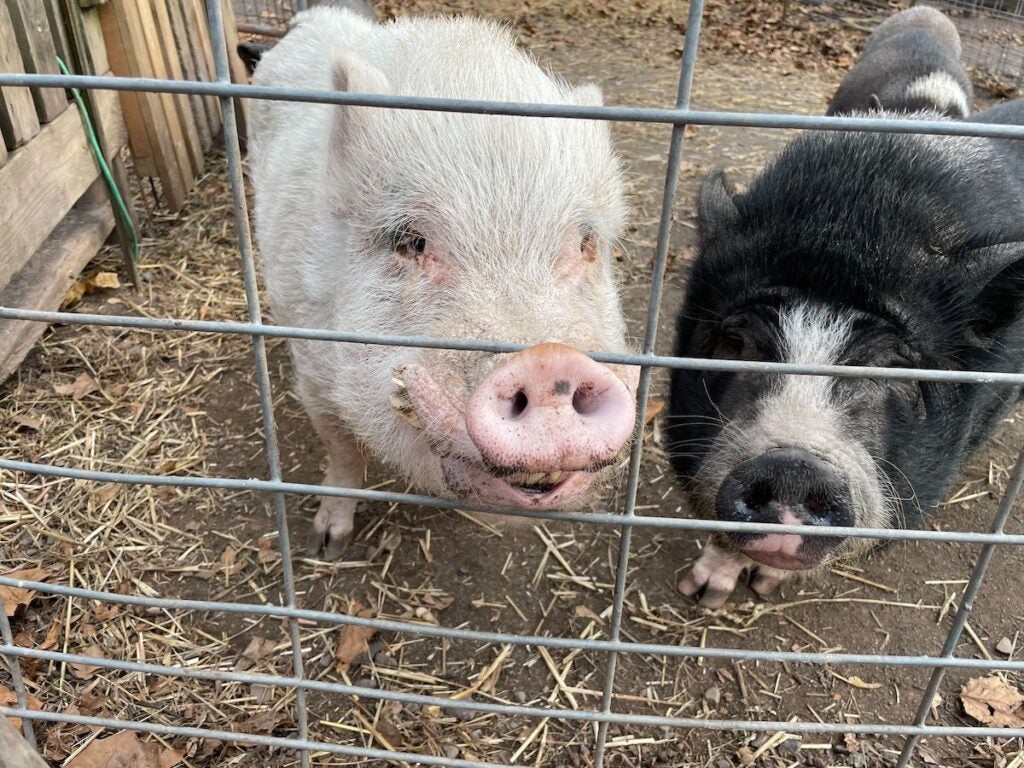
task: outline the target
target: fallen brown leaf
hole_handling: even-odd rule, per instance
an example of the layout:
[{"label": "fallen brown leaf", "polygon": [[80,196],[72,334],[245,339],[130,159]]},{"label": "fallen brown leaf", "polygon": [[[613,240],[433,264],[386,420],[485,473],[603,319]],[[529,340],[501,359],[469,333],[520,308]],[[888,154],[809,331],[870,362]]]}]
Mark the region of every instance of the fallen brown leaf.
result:
[{"label": "fallen brown leaf", "polygon": [[283,714],[274,710],[267,710],[256,714],[240,722],[237,729],[232,729],[241,732],[259,734],[271,734],[278,727],[285,722],[286,718]]},{"label": "fallen brown leaf", "polygon": [[64,764],[65,768],[172,768],[183,761],[183,753],[173,749],[163,747],[157,743],[145,743],[140,741],[137,734],[131,731],[123,731],[107,738],[94,740],[84,749]]},{"label": "fallen brown leaf", "polygon": [[665,402],[664,398],[653,396],[648,399],[644,420],[644,424],[648,425],[661,413],[665,406]]},{"label": "fallen brown leaf", "polygon": [[[14,691],[5,687],[0,687],[0,706],[12,708],[18,707],[17,696]],[[29,710],[38,711],[42,710],[42,702],[36,697],[30,693],[26,692],[26,699]],[[22,719],[18,717],[10,716],[8,720],[14,729],[20,731],[22,724]]]},{"label": "fallen brown leaf", "polygon": [[861,677],[854,675],[849,677],[845,677],[833,672],[829,673],[837,679],[859,689],[874,690],[882,687],[882,684],[878,683],[871,683],[864,681]]},{"label": "fallen brown leaf", "polygon": [[[28,606],[37,594],[35,590],[0,585],[0,598],[3,602],[6,616],[11,618],[20,610]],[[4,574],[6,578],[43,582],[47,581],[52,576],[49,572],[40,568],[15,571]]]},{"label": "fallen brown leaf", "polygon": [[92,499],[97,506],[102,506],[114,499],[117,495],[119,491],[119,484],[106,484],[95,491],[92,495]]},{"label": "fallen brown leaf", "polygon": [[960,697],[966,714],[983,724],[988,726],[1019,728],[1024,727],[1024,694],[998,676],[970,679],[961,690]]},{"label": "fallen brown leaf", "polygon": [[57,646],[61,631],[62,625],[61,618],[55,618],[49,627],[42,643],[39,647],[42,650],[51,650]]},{"label": "fallen brown leaf", "polygon": [[80,373],[72,383],[54,386],[54,390],[57,394],[72,397],[73,400],[79,400],[87,395],[100,389],[98,382],[90,375],[86,373]]},{"label": "fallen brown leaf", "polygon": [[37,417],[30,414],[19,414],[12,417],[12,421],[16,424],[26,429],[35,431],[41,427],[42,421],[40,417]]},{"label": "fallen brown leaf", "polygon": [[276,646],[276,642],[260,637],[254,636],[250,641],[246,648],[242,652],[242,657],[254,663],[271,654]]},{"label": "fallen brown leaf", "polygon": [[[86,663],[69,663],[72,675],[79,680],[90,680],[100,668],[99,666]],[[98,645],[91,645],[82,651],[80,655],[101,659],[105,657]]]},{"label": "fallen brown leaf", "polygon": [[96,271],[77,280],[67,292],[61,304],[61,308],[66,308],[75,305],[85,296],[96,292],[102,289],[116,288],[120,287],[120,282],[117,274],[112,272]]},{"label": "fallen brown leaf", "polygon": [[[359,656],[368,652],[369,641],[376,635],[378,630],[374,628],[352,625],[344,625],[341,630],[341,635],[335,649],[335,666],[339,673],[347,671],[350,666]],[[357,601],[351,607],[349,615],[368,618],[373,616],[373,610],[364,606]]]}]

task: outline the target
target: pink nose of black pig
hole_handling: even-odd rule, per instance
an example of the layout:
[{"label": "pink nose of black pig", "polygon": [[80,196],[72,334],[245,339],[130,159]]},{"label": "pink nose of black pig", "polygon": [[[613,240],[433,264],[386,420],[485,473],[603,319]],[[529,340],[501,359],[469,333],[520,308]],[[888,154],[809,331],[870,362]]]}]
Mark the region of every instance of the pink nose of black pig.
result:
[{"label": "pink nose of black pig", "polygon": [[490,373],[471,396],[466,413],[466,422],[470,437],[488,464],[511,472],[572,471],[595,469],[614,460],[629,440],[634,427],[636,407],[633,392],[611,369],[594,361],[574,348],[554,343],[545,343],[527,349],[510,357]]}]

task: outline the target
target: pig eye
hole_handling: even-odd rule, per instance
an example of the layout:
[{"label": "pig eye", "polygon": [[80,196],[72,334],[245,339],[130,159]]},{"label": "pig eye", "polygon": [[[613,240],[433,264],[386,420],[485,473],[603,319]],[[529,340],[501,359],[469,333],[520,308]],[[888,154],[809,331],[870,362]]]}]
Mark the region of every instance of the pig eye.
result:
[{"label": "pig eye", "polygon": [[396,250],[401,255],[413,258],[423,256],[427,249],[427,242],[424,236],[411,232],[406,234],[398,244]]},{"label": "pig eye", "polygon": [[594,261],[597,257],[597,244],[595,236],[591,234],[586,234],[581,238],[580,247],[581,253],[587,261]]}]

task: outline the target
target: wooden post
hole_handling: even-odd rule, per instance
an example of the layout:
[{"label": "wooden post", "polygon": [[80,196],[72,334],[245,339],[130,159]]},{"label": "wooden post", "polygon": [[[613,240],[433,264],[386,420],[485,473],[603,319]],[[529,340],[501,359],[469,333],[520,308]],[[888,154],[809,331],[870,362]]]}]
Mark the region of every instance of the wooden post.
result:
[{"label": "wooden post", "polygon": [[36,753],[13,727],[7,717],[0,716],[0,768],[49,768],[44,760]]}]

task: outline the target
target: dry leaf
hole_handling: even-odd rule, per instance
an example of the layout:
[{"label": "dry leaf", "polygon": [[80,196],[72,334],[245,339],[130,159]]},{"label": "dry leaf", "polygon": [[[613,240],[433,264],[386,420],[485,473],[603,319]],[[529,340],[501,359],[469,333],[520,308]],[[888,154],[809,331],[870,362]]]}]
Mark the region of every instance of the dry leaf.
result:
[{"label": "dry leaf", "polygon": [[[341,630],[341,635],[335,649],[335,666],[339,673],[345,672],[358,657],[368,652],[369,641],[377,634],[378,630],[374,628],[354,625],[344,625]],[[349,615],[368,618],[373,616],[373,610],[365,607],[357,601],[351,608]]]},{"label": "dry leaf", "polygon": [[81,278],[75,282],[67,292],[60,307],[65,308],[75,305],[86,295],[94,293],[102,289],[116,288],[120,287],[118,275],[112,272],[97,271]]},{"label": "dry leaf", "polygon": [[[0,585],[0,599],[4,604],[5,613],[8,618],[12,617],[21,609],[28,606],[36,594],[35,590]],[[4,574],[5,578],[43,582],[47,581],[52,575],[44,569],[37,568],[17,571]]]},{"label": "dry leaf", "polygon": [[833,672],[829,673],[837,679],[859,689],[874,690],[882,687],[882,684],[876,683],[869,683],[865,681],[860,677],[855,675],[850,677],[845,677]]},{"label": "dry leaf", "polygon": [[75,400],[80,400],[85,396],[100,389],[99,385],[93,377],[86,373],[80,373],[73,383],[54,386],[54,390],[57,394],[71,397]]},{"label": "dry leaf", "polygon": [[95,491],[92,495],[92,499],[96,505],[103,506],[115,498],[119,491],[119,484],[106,484]]},{"label": "dry leaf", "polygon": [[259,563],[264,564],[273,562],[279,558],[279,554],[274,548],[274,540],[270,537],[261,537],[258,542],[258,548],[257,559]]},{"label": "dry leaf", "polygon": [[[12,708],[18,708],[17,696],[15,692],[5,687],[0,687],[0,706]],[[42,702],[30,693],[26,692],[26,699],[29,710],[38,711],[42,710]],[[22,718],[11,716],[7,718],[14,729],[20,731],[22,726]]]},{"label": "dry leaf", "polygon": [[220,557],[219,562],[223,569],[229,572],[231,572],[236,564],[238,551],[233,546],[227,546]]},{"label": "dry leaf", "polygon": [[61,618],[56,618],[51,624],[41,645],[39,646],[40,650],[50,650],[57,647],[61,631],[62,625]]},{"label": "dry leaf", "polygon": [[12,417],[12,421],[16,424],[26,429],[35,431],[41,427],[42,423],[41,417],[37,417],[29,414],[19,414]]},{"label": "dry leaf", "polygon": [[183,754],[176,750],[162,747],[159,743],[144,743],[140,741],[137,734],[131,731],[123,731],[107,738],[95,740],[65,764],[65,768],[172,768],[182,762]]},{"label": "dry leaf", "polygon": [[574,612],[576,617],[581,618],[586,618],[603,624],[603,622],[599,615],[587,606],[583,605],[580,605],[576,607]]},{"label": "dry leaf", "polygon": [[970,679],[961,690],[960,697],[966,714],[985,725],[999,727],[1024,728],[1024,694],[997,676],[991,677]]},{"label": "dry leaf", "polygon": [[648,425],[661,413],[665,406],[665,400],[661,397],[653,396],[648,399],[644,420],[644,424]]},{"label": "dry leaf", "polygon": [[272,710],[267,710],[256,714],[239,723],[237,728],[231,728],[240,732],[259,734],[271,734],[277,728],[285,722],[286,718],[282,713]]},{"label": "dry leaf", "polygon": [[[72,675],[79,680],[89,680],[93,678],[96,672],[101,667],[86,663],[69,663]],[[82,651],[81,655],[100,659],[104,658],[102,651],[97,645],[91,645]]]},{"label": "dry leaf", "polygon": [[273,653],[276,643],[270,640],[259,637],[253,637],[247,646],[242,652],[242,657],[254,663]]}]

